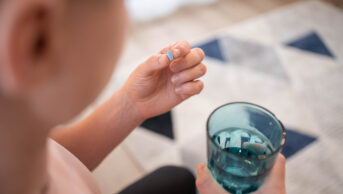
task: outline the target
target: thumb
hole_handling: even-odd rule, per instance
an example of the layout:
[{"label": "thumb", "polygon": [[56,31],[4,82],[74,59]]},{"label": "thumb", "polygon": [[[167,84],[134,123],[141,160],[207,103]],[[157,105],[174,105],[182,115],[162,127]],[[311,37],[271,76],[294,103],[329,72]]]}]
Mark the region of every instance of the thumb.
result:
[{"label": "thumb", "polygon": [[286,193],[285,182],[285,157],[281,154],[279,154],[271,171],[269,175],[264,182],[257,192],[254,194],[271,193],[278,194],[282,194]]},{"label": "thumb", "polygon": [[197,168],[197,172],[198,176],[196,182],[197,187],[201,194],[215,194],[213,193],[220,194],[228,194],[213,178],[210,172],[204,163],[200,163]]},{"label": "thumb", "polygon": [[164,69],[166,67],[170,64],[170,62],[167,55],[165,54],[157,54],[150,57],[144,62],[140,65],[140,71],[145,75],[150,75],[154,73],[155,71]]}]

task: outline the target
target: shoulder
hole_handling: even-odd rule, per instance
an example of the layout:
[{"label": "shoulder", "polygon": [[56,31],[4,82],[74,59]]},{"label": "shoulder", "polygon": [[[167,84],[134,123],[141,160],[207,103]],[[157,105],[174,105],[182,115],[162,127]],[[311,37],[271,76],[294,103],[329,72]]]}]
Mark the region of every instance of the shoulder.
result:
[{"label": "shoulder", "polygon": [[55,141],[49,138],[48,141],[48,170],[50,178],[49,194],[56,193],[84,193],[88,194],[101,193],[90,171],[84,166],[82,162],[66,149]]}]

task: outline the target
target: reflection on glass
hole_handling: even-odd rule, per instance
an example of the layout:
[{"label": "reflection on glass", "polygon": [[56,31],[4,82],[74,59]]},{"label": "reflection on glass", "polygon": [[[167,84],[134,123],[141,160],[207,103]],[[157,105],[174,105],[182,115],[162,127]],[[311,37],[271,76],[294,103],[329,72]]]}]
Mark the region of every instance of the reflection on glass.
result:
[{"label": "reflection on glass", "polygon": [[259,106],[248,103],[238,102],[224,105],[216,109],[209,117],[207,125],[208,141],[207,140],[209,168],[217,181],[228,191],[234,193],[245,193],[252,192],[258,189],[268,174],[274,163],[276,156],[280,152],[285,140],[285,131],[280,121],[269,111]]}]

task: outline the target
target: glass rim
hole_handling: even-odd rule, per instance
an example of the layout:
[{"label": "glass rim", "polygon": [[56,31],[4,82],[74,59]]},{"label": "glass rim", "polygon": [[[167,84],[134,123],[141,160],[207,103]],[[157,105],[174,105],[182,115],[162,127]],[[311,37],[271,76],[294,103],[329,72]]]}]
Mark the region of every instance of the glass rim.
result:
[{"label": "glass rim", "polygon": [[[259,105],[253,103],[241,101],[236,101],[238,102],[232,102],[224,104],[218,107],[212,111],[207,120],[206,127],[207,141],[211,141],[211,143],[224,152],[224,153],[229,155],[240,159],[257,160],[262,160],[268,158],[273,155],[274,155],[280,151],[283,147],[286,139],[286,132],[284,127],[281,121],[276,117],[274,113],[273,113],[267,109]],[[255,157],[251,157],[241,156],[234,154],[222,149],[221,147],[216,144],[211,136],[210,137],[209,130],[209,123],[210,119],[217,110],[219,110],[219,109],[229,105],[233,105],[234,104],[243,104],[256,106],[256,107],[266,111],[268,113],[272,115],[279,124],[282,130],[282,138],[280,144],[276,150],[268,154],[262,155]]]}]

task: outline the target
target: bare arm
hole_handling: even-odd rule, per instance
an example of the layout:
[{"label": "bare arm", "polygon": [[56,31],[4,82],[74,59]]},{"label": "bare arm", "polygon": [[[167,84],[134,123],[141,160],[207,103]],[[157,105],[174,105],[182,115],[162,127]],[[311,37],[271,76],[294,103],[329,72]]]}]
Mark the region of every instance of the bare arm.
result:
[{"label": "bare arm", "polygon": [[[182,41],[169,46],[149,58],[137,67],[122,88],[84,120],[71,126],[66,126],[62,129],[57,130],[50,136],[65,147],[76,156],[91,170],[98,166],[101,161],[137,126],[146,119],[166,112],[188,98],[201,92],[203,88],[203,83],[197,79],[204,75],[206,71],[205,65],[201,63],[204,57],[203,51],[199,48],[191,49],[189,44],[185,41]],[[165,53],[169,50],[173,51],[174,58],[171,62]]]},{"label": "bare arm", "polygon": [[51,136],[56,141],[62,145],[77,157],[91,170],[95,169],[106,156],[137,126],[144,120],[138,113],[134,106],[131,102],[129,97],[124,94],[124,92],[118,91],[112,97],[99,107],[85,119],[72,125],[66,126],[55,131]]}]

